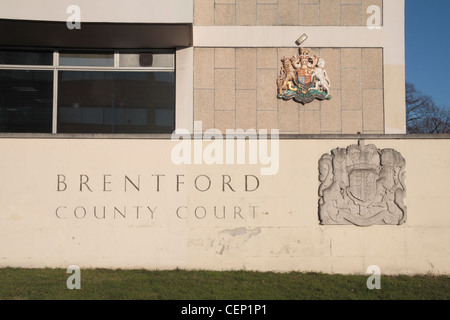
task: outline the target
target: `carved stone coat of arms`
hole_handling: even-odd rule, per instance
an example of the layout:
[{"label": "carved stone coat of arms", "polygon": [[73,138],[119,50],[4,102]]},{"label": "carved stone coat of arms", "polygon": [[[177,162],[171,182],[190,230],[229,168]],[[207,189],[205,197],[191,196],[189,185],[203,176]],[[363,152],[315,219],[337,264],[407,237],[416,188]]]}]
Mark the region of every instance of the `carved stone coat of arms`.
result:
[{"label": "carved stone coat of arms", "polygon": [[329,94],[330,82],[325,67],[325,60],[315,55],[311,57],[309,49],[300,48],[299,54],[291,57],[285,57],[281,60],[282,64],[280,75],[277,80],[278,93],[277,98],[285,100],[289,100],[293,99],[297,102],[304,104],[314,101],[315,99],[322,100],[331,100],[331,95]]},{"label": "carved stone coat of arms", "polygon": [[363,140],[357,145],[352,145],[346,148],[336,148],[329,154],[323,155],[319,161],[319,179],[321,183],[319,189],[319,218],[322,225],[338,225],[353,224],[359,226],[384,225],[400,225],[406,222],[407,209],[403,202],[406,193],[405,178],[405,160],[398,151],[391,149],[380,150],[374,145],[365,145]]}]

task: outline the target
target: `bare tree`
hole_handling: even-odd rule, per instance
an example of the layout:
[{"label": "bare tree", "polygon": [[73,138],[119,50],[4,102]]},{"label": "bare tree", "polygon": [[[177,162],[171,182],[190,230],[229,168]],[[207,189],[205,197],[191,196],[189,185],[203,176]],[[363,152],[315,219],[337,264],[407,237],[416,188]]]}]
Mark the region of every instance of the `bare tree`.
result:
[{"label": "bare tree", "polygon": [[407,131],[410,134],[420,134],[418,133],[433,134],[450,133],[450,110],[447,108],[437,106],[431,96],[426,95],[417,90],[412,83],[406,82],[406,109]]}]

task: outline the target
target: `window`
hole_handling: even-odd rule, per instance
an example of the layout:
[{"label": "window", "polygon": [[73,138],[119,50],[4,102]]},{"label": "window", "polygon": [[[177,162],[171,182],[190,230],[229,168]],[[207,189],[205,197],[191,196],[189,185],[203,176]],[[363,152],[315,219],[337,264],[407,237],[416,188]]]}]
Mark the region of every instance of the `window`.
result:
[{"label": "window", "polygon": [[0,70],[0,132],[13,132],[52,133],[53,86],[53,72],[45,70]]},{"label": "window", "polygon": [[36,66],[40,65],[49,66],[53,65],[53,55],[52,51],[29,51],[7,50],[2,50],[0,53],[0,65],[31,65]]},{"label": "window", "polygon": [[50,51],[36,51],[4,50],[0,53],[0,132],[64,133],[171,133],[175,128],[175,82],[174,53],[167,51],[79,51],[72,50]]},{"label": "window", "polygon": [[59,54],[59,66],[81,66],[114,67],[114,52],[109,52],[104,53],[100,52],[89,53],[85,53],[61,51]]}]

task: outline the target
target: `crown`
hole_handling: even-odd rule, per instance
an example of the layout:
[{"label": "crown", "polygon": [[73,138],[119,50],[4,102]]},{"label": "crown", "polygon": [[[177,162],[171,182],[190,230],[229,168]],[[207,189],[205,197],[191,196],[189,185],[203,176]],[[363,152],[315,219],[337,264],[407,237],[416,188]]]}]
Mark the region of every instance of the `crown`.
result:
[{"label": "crown", "polygon": [[378,171],[380,164],[380,155],[378,150],[375,145],[365,145],[364,140],[360,140],[358,145],[352,145],[347,148],[347,153],[353,165],[346,166],[349,173],[355,170],[373,170]]},{"label": "crown", "polygon": [[301,48],[299,49],[300,55],[303,58],[309,58],[310,54],[310,50],[305,48]]}]

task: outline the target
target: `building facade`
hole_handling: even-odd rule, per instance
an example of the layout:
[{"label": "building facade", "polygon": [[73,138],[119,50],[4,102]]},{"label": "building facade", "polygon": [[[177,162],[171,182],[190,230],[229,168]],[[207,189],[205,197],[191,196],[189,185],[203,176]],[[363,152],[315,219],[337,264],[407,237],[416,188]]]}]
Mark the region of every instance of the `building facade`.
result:
[{"label": "building facade", "polygon": [[[381,1],[285,1],[194,1],[194,118],[208,123],[207,127],[265,128],[270,129],[275,128],[286,134],[310,134],[405,133],[404,100],[404,54],[403,1],[392,1],[385,4]],[[309,36],[303,45],[312,49],[311,55],[317,54],[325,60],[333,94],[331,101],[321,102],[317,101],[304,107],[278,100],[273,93],[273,84],[279,73],[282,57],[296,55],[299,49],[295,42],[303,34]],[[371,18],[375,12],[380,14],[377,22],[380,28],[373,28]]]},{"label": "building facade", "polygon": [[13,0],[0,2],[0,175],[2,182],[0,201],[0,266],[33,267],[65,267],[75,264],[83,268],[114,268],[312,271],[335,273],[365,273],[369,266],[378,265],[384,274],[445,273],[449,272],[448,230],[450,226],[446,181],[450,176],[449,137],[406,136],[405,103],[404,0],[227,0],[35,1]]}]

